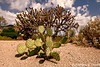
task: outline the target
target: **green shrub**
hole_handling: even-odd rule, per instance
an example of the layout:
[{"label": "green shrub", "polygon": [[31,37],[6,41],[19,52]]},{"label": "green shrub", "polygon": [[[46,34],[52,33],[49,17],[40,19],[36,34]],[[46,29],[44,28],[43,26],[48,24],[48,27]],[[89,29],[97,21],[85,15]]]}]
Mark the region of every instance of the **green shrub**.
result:
[{"label": "green shrub", "polygon": [[3,32],[15,32],[15,29],[11,27],[7,28],[9,29],[3,29]]},{"label": "green shrub", "polygon": [[16,36],[21,36],[17,34],[17,33],[14,28],[10,27],[6,29],[3,29],[3,30],[0,35],[2,36],[11,37],[12,39],[16,39],[18,37]]},{"label": "green shrub", "polygon": [[0,40],[12,40],[12,38],[4,36],[0,36]]}]

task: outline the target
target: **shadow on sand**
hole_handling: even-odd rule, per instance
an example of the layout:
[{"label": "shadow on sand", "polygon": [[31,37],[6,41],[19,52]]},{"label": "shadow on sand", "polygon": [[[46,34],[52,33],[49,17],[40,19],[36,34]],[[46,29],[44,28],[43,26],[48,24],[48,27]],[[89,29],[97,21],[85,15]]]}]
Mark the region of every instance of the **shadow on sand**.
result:
[{"label": "shadow on sand", "polygon": [[[40,60],[39,63],[42,64],[43,64],[45,60],[46,60],[53,63],[57,64],[58,63],[49,59],[54,59],[52,57],[40,56],[35,57],[38,58],[43,58],[43,60]],[[25,52],[21,54],[17,54],[14,56],[18,58],[21,57],[20,60],[24,60],[28,58],[29,57],[32,57],[30,56],[28,56],[27,53],[28,52]],[[36,54],[32,55],[33,56],[38,54]],[[23,56],[24,55],[26,56]]]}]

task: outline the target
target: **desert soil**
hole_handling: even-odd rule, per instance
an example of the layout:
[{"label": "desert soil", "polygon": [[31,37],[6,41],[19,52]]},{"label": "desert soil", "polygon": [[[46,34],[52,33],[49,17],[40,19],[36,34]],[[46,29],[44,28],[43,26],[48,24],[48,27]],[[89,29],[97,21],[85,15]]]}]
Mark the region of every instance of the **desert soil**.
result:
[{"label": "desert soil", "polygon": [[0,67],[100,67],[100,49],[98,49],[91,47],[85,47],[77,46],[74,44],[69,44],[71,43],[65,44],[61,44],[63,45],[59,48],[53,50],[56,51],[60,52],[60,61],[55,61],[54,59],[50,59],[50,61],[45,60],[43,63],[39,63],[44,59],[42,58],[35,58],[38,56],[34,55],[36,56],[26,57],[25,53],[23,56],[19,57],[17,56],[19,56],[16,49],[18,44],[21,43],[25,44],[25,41],[0,41]]}]

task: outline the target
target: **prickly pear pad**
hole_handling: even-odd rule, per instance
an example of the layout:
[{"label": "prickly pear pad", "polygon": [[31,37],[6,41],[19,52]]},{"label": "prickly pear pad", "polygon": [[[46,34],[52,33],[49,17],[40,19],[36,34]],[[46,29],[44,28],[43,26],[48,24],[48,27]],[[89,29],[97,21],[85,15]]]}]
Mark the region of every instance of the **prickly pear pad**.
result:
[{"label": "prickly pear pad", "polygon": [[28,39],[26,42],[26,47],[31,48],[35,48],[35,47],[34,43],[32,39]]},{"label": "prickly pear pad", "polygon": [[44,27],[43,26],[39,26],[38,29],[40,33],[43,33],[44,31]]},{"label": "prickly pear pad", "polygon": [[23,44],[19,44],[17,48],[17,52],[21,54],[21,53],[25,52],[26,48],[27,47]]},{"label": "prickly pear pad", "polygon": [[52,52],[51,55],[55,60],[60,61],[60,57],[58,53],[56,52]]}]

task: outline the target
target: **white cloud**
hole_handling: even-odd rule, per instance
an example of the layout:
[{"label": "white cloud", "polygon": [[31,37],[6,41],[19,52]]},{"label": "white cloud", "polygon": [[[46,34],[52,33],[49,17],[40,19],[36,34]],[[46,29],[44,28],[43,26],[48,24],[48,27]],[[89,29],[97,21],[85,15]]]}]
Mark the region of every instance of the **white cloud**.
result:
[{"label": "white cloud", "polygon": [[[61,6],[65,8],[71,8],[75,1],[76,0],[45,0],[46,3],[40,4],[41,3],[36,3],[36,0],[5,0],[4,2],[8,3],[9,5],[10,3],[10,9],[16,9],[20,11],[25,10],[26,7],[29,7],[27,6],[31,4],[31,6],[38,9],[42,7],[42,8],[55,7],[59,4]],[[3,0],[0,0],[0,2],[3,2]],[[42,0],[40,0],[40,1],[41,1]]]},{"label": "white cloud", "polygon": [[51,0],[51,1],[54,5],[55,6],[59,4],[59,6],[61,6],[65,8],[71,8],[74,3],[74,0]]},{"label": "white cloud", "polygon": [[89,6],[87,5],[83,5],[82,11],[84,12],[88,11],[87,7]]},{"label": "white cloud", "polygon": [[41,3],[38,3],[34,2],[36,3],[33,2],[31,6],[32,7],[37,9],[44,8],[43,5],[39,4]]},{"label": "white cloud", "polygon": [[[86,6],[88,5],[83,5],[83,9],[81,6],[79,6],[75,9],[77,9],[76,14],[77,12],[76,17],[76,22],[77,22],[81,25],[86,25],[86,23],[90,20],[90,16],[87,15],[89,15],[89,11],[88,11]],[[83,15],[79,12],[81,11],[85,12]]]},{"label": "white cloud", "polygon": [[[97,16],[90,16],[89,13],[88,8],[87,10],[88,5],[83,5],[83,7],[80,6],[76,8],[77,9],[76,14],[75,20],[76,18],[75,22],[79,23],[80,27],[79,25],[79,30],[82,26],[83,28],[86,24],[87,26],[87,22],[90,21],[91,17],[93,19]],[[84,13],[85,14],[81,14],[80,11],[83,11]],[[74,9],[74,10],[75,10],[76,9]],[[75,12],[74,11],[74,13],[75,13]]]},{"label": "white cloud", "polygon": [[42,8],[55,7],[58,5],[63,7],[66,8],[71,8],[74,3],[75,0],[47,0],[49,1],[46,0],[47,3],[42,3],[44,4],[37,3],[34,1],[33,1],[31,6],[38,9],[42,7]]},{"label": "white cloud", "polygon": [[6,2],[10,4],[10,9],[16,9],[20,11],[25,10],[26,7],[30,4],[30,0],[6,0]]},{"label": "white cloud", "polygon": [[72,7],[71,10],[70,10],[72,15],[76,15],[76,8],[74,7]]},{"label": "white cloud", "polygon": [[[76,7],[78,8],[72,7],[71,10],[72,15],[73,15],[77,16],[75,18],[75,22],[78,23],[79,23],[80,27],[80,28],[85,26],[90,19],[95,17],[93,16],[92,18],[89,14],[88,8],[87,10],[88,5],[85,5],[81,6]],[[82,11],[83,11],[83,14],[79,12]]]},{"label": "white cloud", "polygon": [[16,14],[12,13],[8,11],[5,11],[0,8],[0,16],[2,16],[6,19],[8,24],[15,24],[15,22]]},{"label": "white cloud", "polygon": [[100,2],[100,0],[96,0],[96,2]]}]

